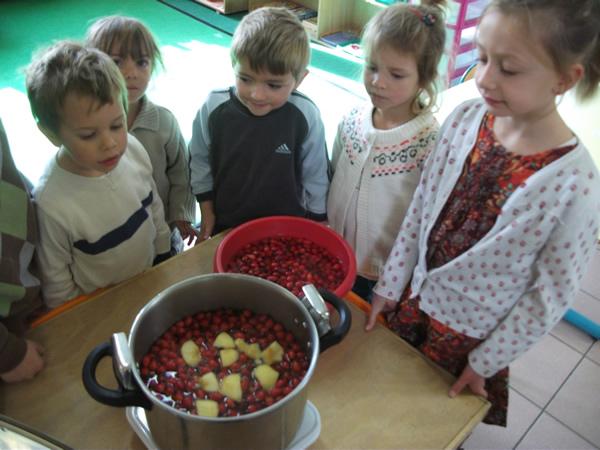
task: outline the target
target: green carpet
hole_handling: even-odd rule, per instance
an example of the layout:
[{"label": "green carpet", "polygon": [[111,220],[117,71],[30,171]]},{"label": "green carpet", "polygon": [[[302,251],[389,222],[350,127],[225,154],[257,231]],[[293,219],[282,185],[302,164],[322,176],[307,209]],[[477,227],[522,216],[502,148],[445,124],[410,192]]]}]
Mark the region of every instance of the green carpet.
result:
[{"label": "green carpet", "polygon": [[246,12],[242,12],[226,15],[218,13],[214,10],[195,2],[192,0],[157,0],[160,2],[186,15],[227,34],[232,35],[239,22],[246,14]]},{"label": "green carpet", "polygon": [[[122,0],[118,2],[111,0],[84,1],[80,0],[1,0],[0,5],[0,88],[11,87],[24,92],[24,75],[23,70],[29,63],[34,53],[39,49],[59,39],[82,39],[88,26],[96,19],[105,15],[120,14],[136,17],[146,23],[161,45],[179,45],[192,39],[211,44],[228,47],[234,30],[245,12],[226,16],[191,0]],[[311,66],[353,80],[360,74],[361,64],[333,55],[320,45],[313,45]]]},{"label": "green carpet", "polygon": [[35,51],[59,39],[82,39],[88,26],[97,18],[107,15],[119,14],[136,17],[146,23],[161,45],[174,45],[194,39],[204,42],[229,47],[231,35],[219,32],[157,1],[141,0],[96,0],[92,1],[72,0],[2,0],[0,4],[0,88],[11,87],[24,92],[24,76],[22,71],[29,63]]}]

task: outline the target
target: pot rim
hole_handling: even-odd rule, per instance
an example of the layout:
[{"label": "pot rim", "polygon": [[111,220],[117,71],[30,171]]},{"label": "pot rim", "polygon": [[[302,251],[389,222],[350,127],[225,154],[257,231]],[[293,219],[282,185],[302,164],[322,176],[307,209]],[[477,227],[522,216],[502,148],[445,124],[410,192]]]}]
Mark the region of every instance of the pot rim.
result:
[{"label": "pot rim", "polygon": [[132,372],[138,386],[154,405],[171,414],[175,414],[183,419],[205,422],[226,423],[239,422],[271,413],[284,406],[304,390],[314,372],[319,353],[319,338],[316,325],[307,309],[297,297],[285,288],[273,282],[256,276],[234,273],[209,273],[190,277],[175,283],[157,294],[147,303],[140,310],[134,319],[127,340],[128,346],[133,356],[133,337],[137,332],[143,317],[166,297],[184,286],[195,282],[200,279],[219,277],[220,278],[245,279],[258,284],[267,284],[270,288],[278,290],[285,297],[297,305],[304,316],[304,321],[310,329],[309,333],[311,337],[317,337],[310,342],[311,349],[310,362],[307,371],[302,380],[290,393],[280,400],[267,407],[255,412],[232,417],[209,417],[196,415],[181,411],[159,400],[144,383],[139,372],[138,361],[134,359],[132,367]]}]

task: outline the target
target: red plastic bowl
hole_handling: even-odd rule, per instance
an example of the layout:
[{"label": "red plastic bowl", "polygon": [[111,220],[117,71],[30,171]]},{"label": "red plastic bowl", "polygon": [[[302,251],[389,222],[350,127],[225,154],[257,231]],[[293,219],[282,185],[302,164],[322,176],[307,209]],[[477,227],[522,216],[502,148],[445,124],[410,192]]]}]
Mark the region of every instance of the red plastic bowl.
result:
[{"label": "red plastic bowl", "polygon": [[345,276],[341,283],[333,292],[337,297],[342,297],[349,292],[356,278],[356,260],[352,249],[340,235],[328,227],[308,219],[290,216],[271,216],[250,221],[235,228],[227,234],[218,247],[214,259],[214,271],[222,273],[226,272],[230,262],[239,250],[246,245],[270,237],[283,236],[307,239],[322,247],[341,260],[342,266],[345,272]]}]

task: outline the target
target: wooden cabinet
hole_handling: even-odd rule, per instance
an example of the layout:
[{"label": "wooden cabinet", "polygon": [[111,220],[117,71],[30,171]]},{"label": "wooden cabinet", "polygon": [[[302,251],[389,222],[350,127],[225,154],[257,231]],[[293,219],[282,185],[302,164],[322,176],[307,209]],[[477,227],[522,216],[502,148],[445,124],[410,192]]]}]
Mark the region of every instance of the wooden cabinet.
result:
[{"label": "wooden cabinet", "polygon": [[229,14],[242,11],[248,10],[248,0],[218,0],[214,1],[210,0],[194,0],[195,2],[203,5],[213,9],[223,14]]},{"label": "wooden cabinet", "polygon": [[[317,11],[316,24],[316,33],[309,33],[313,39],[319,40],[326,35],[337,32],[350,31],[359,36],[362,29],[371,17],[378,11],[387,6],[374,0],[293,0],[294,3]],[[273,0],[248,0],[248,9],[251,10],[273,3]]]}]

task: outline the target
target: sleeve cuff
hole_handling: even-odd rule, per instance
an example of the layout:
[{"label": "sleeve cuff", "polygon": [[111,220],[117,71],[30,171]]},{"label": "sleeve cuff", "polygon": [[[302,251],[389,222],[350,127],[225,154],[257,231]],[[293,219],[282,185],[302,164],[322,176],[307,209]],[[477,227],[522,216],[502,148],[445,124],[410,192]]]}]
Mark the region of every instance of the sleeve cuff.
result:
[{"label": "sleeve cuff", "polygon": [[196,199],[198,202],[199,203],[210,200],[214,200],[214,198],[213,191],[209,191],[207,192],[206,192],[198,194],[195,195]]},{"label": "sleeve cuff", "polygon": [[0,325],[6,333],[4,337],[5,339],[0,348],[0,373],[8,372],[18,366],[23,360],[26,354],[27,346],[25,339],[17,337],[17,336],[7,331],[1,323]]},{"label": "sleeve cuff", "polygon": [[306,216],[307,218],[315,221],[322,222],[327,220],[327,213],[325,213],[319,214],[308,211]]}]

